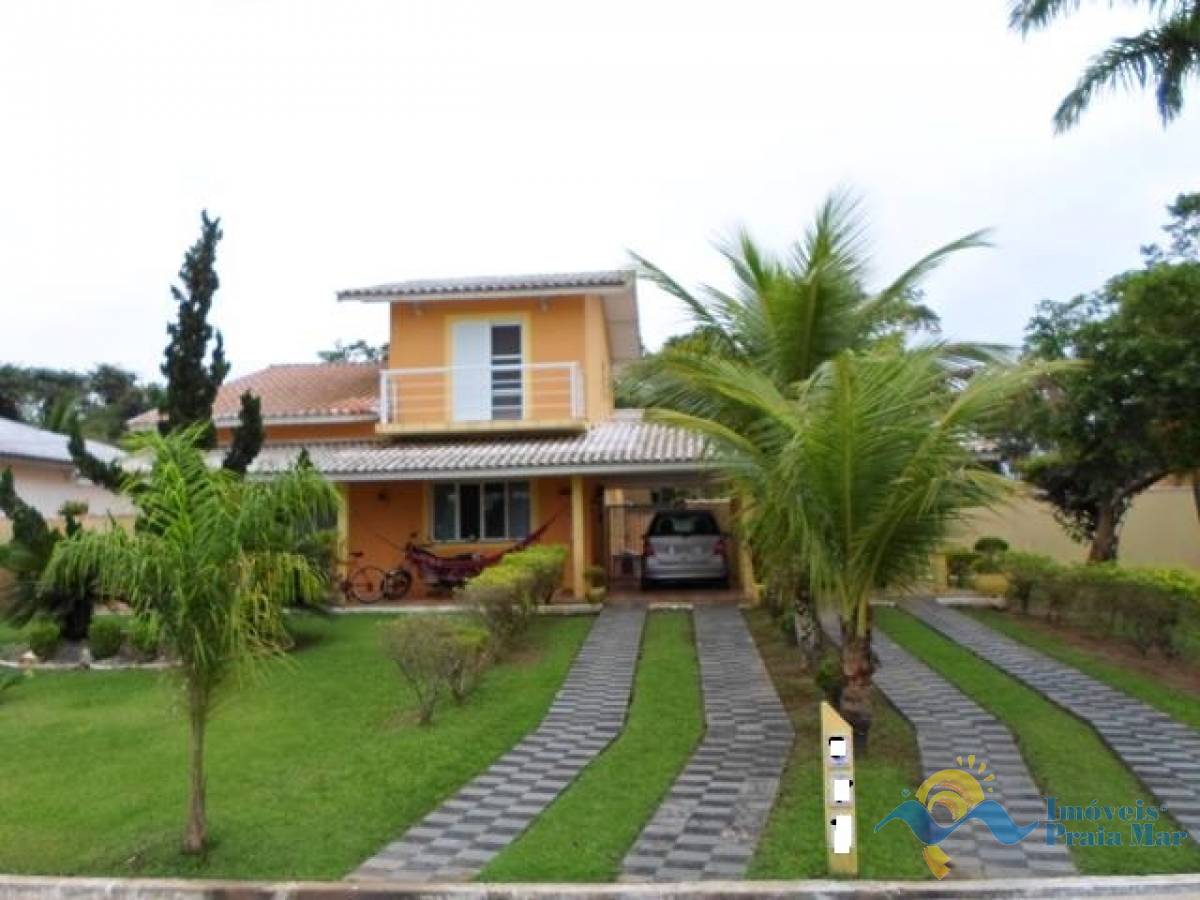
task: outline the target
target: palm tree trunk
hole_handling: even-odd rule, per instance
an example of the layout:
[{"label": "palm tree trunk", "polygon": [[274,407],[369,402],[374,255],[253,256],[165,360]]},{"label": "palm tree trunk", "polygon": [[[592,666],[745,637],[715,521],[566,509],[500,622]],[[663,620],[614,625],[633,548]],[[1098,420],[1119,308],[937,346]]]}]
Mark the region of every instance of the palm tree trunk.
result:
[{"label": "palm tree trunk", "polygon": [[190,734],[189,780],[189,799],[187,823],[184,845],[184,852],[195,854],[203,852],[206,841],[206,787],[204,771],[204,745],[208,710],[207,693],[202,687],[193,684],[188,687]]},{"label": "palm tree trunk", "polygon": [[806,671],[815,672],[819,666],[822,646],[822,636],[811,595],[802,587],[794,592],[792,603],[793,615],[793,627],[796,640]]},{"label": "palm tree trunk", "polygon": [[1093,563],[1112,561],[1117,558],[1117,528],[1119,520],[1119,511],[1117,505],[1109,503],[1101,506],[1087,561]]},{"label": "palm tree trunk", "polygon": [[869,732],[872,722],[872,659],[869,631],[865,635],[849,638],[844,636],[841,655],[843,682],[840,704],[840,712],[852,728],[856,753],[866,753]]}]

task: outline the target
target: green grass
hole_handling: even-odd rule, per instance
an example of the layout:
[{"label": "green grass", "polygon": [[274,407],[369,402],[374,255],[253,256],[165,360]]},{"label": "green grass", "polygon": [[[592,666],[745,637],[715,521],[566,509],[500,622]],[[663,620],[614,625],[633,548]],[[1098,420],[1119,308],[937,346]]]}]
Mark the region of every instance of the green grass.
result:
[{"label": "green grass", "polygon": [[703,709],[690,615],[684,613],[654,613],[647,621],[632,702],[624,731],[534,823],[529,830],[498,856],[479,876],[480,881],[612,881],[619,873],[620,863],[686,763],[703,733]]},{"label": "green grass", "polygon": [[[1060,805],[1088,805],[1094,801],[1102,806],[1135,805],[1140,798],[1146,805],[1158,806],[1145,788],[1111,752],[1091,728],[1031,690],[900,610],[878,609],[877,624],[906,649],[920,658],[1009,727],[1035,780],[1043,794],[1056,797]],[[1146,848],[1130,846],[1128,827],[1117,823],[1124,844],[1119,847],[1071,847],[1072,857],[1081,873],[1093,875],[1200,871],[1200,849],[1191,843],[1178,848]],[[1068,822],[1071,831],[1096,831],[1092,822]],[[1158,830],[1167,831],[1179,827],[1172,822],[1160,820]],[[1044,839],[1044,831],[1038,830],[1037,839]],[[972,748],[964,747],[961,752],[972,752]]]},{"label": "green grass", "polygon": [[186,733],[174,679],[150,672],[40,673],[5,696],[0,705],[0,810],[0,871],[14,873],[215,876],[250,878],[328,879],[342,877],[506,751],[540,721],[590,627],[591,618],[544,619],[534,622],[524,646],[485,676],[479,688],[462,707],[444,706],[432,728],[415,727],[411,694],[380,650],[381,616],[345,616],[327,620],[296,620],[302,649],[269,665],[261,677],[228,697],[211,724],[208,755],[209,811],[213,847],[204,859],[185,858],[179,851],[186,803]]},{"label": "green grass", "polygon": [[1102,654],[1067,644],[1050,634],[1031,628],[1017,615],[989,610],[975,610],[970,613],[986,624],[1015,639],[1155,707],[1174,718],[1195,728],[1200,728],[1200,696],[1179,690],[1165,690],[1161,680],[1125,668],[1105,658]]},{"label": "green grass", "polygon": [[[823,877],[827,874],[823,808],[822,753],[818,713],[821,696],[811,676],[800,669],[798,650],[787,642],[766,610],[749,611],[748,622],[780,697],[790,712],[798,737],[765,831],[748,872],[755,879],[793,879]],[[902,791],[912,791],[921,783],[915,737],[909,724],[881,698],[877,698],[867,754],[857,758],[855,778],[858,809],[860,874],[864,877],[886,879],[915,879],[931,877],[921,858],[921,845],[906,829],[893,827],[874,834],[872,826],[903,800]]]}]

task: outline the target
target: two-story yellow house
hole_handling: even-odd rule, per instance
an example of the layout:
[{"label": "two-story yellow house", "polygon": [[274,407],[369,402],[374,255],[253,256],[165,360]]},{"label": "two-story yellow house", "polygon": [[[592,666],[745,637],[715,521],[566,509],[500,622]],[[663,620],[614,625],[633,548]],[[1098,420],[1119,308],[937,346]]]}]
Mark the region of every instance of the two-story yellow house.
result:
[{"label": "two-story yellow house", "polygon": [[[388,303],[390,310],[390,352],[387,364],[307,364],[274,366],[223,385],[213,410],[220,441],[228,441],[243,390],[260,396],[268,440],[250,472],[264,476],[285,469],[305,447],[314,465],[338,487],[344,502],[339,524],[343,547],[362,554],[361,562],[387,568],[401,563],[401,548],[414,533],[439,553],[494,552],[549,523],[541,540],[570,546],[571,555],[563,587],[577,598],[584,594],[586,567],[610,562],[641,540],[636,534],[617,549],[606,516],[606,500],[625,492],[659,488],[703,476],[703,443],[686,432],[643,420],[639,412],[613,408],[613,373],[641,354],[634,272],[622,271],[412,281],[341,291],[340,302]],[[423,597],[427,589],[418,583],[412,596]]]}]

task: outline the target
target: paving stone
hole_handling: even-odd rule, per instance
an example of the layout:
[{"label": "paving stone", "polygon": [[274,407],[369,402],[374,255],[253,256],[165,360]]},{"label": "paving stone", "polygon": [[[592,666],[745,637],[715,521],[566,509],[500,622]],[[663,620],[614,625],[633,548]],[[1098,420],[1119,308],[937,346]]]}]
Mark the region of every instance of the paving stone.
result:
[{"label": "paving stone", "polygon": [[[992,790],[988,796],[1004,805],[1019,827],[1044,817],[1044,802],[1007,728],[946,680],[877,629],[872,632],[872,646],[878,662],[873,683],[916,731],[921,770],[928,775],[946,768],[961,767],[957,760],[973,754],[997,778],[986,785]],[[980,821],[970,821],[939,845],[950,858],[950,878],[1006,878],[1076,874],[1066,845],[1045,846],[1041,828],[1016,845],[1000,845]],[[836,642],[839,629],[836,621],[822,621],[823,628]],[[860,831],[875,827],[873,822],[859,822]],[[889,823],[888,828],[905,827],[898,823]]]},{"label": "paving stone", "polygon": [[528,826],[621,731],[629,703],[646,612],[642,607],[606,607],[598,616],[565,681],[539,727],[491,767],[348,876],[351,880],[462,881],[471,879]]},{"label": "paving stone", "polygon": [[[1015,640],[970,617],[927,599],[905,607],[921,620],[1016,679],[1025,682],[1054,703],[1091,725],[1122,762],[1130,768],[1187,831],[1200,834],[1200,733],[1155,708]],[[1063,798],[1064,802],[1088,802],[1088,798]]]},{"label": "paving stone", "polygon": [[623,862],[622,882],[742,879],[765,823],[794,739],[792,724],[776,693],[740,612],[734,607],[698,607],[693,611],[707,727],[704,739]]}]

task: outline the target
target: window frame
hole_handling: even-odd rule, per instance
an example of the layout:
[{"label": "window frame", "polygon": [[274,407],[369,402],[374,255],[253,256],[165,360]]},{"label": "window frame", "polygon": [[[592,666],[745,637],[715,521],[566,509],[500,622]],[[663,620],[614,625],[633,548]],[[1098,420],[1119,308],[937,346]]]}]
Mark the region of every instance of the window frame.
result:
[{"label": "window frame", "polygon": [[[428,526],[432,541],[439,544],[475,544],[508,542],[521,540],[533,531],[533,521],[535,517],[533,481],[529,479],[464,479],[464,480],[432,482],[429,489]],[[486,511],[487,485],[503,485],[504,523],[504,536],[486,536]],[[465,485],[477,488],[479,535],[465,538],[462,533],[462,489]],[[438,535],[438,489],[448,487],[453,488],[454,505],[454,537],[442,537]],[[513,534],[512,507],[513,487],[525,487],[528,517],[525,534]]]}]

